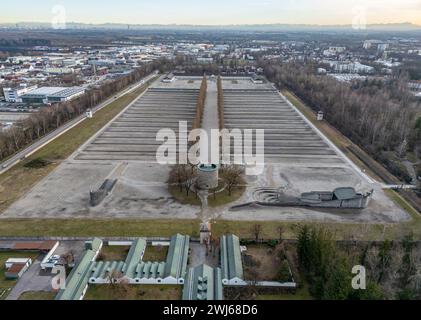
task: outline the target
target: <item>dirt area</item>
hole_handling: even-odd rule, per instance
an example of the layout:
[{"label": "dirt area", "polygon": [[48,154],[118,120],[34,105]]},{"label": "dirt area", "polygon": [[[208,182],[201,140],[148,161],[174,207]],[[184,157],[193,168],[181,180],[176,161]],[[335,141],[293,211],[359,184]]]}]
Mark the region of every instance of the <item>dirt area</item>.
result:
[{"label": "dirt area", "polygon": [[282,260],[280,256],[280,247],[272,248],[266,245],[252,245],[247,247],[247,251],[243,255],[245,278],[247,280],[253,281],[256,273],[260,281],[278,281],[280,269],[280,267]]}]

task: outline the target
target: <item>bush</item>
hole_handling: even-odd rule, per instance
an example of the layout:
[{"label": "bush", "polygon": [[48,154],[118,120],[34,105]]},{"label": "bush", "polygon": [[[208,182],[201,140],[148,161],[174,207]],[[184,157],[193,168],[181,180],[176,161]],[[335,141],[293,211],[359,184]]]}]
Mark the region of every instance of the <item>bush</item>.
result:
[{"label": "bush", "polygon": [[280,282],[288,282],[292,281],[291,277],[291,273],[288,261],[286,260],[284,260],[281,265],[278,278]]},{"label": "bush", "polygon": [[274,248],[279,244],[279,241],[277,240],[269,240],[267,244],[269,247]]},{"label": "bush", "polygon": [[23,166],[27,168],[38,169],[43,168],[49,165],[50,163],[50,162],[44,159],[40,158],[36,158],[36,159],[30,161]]}]

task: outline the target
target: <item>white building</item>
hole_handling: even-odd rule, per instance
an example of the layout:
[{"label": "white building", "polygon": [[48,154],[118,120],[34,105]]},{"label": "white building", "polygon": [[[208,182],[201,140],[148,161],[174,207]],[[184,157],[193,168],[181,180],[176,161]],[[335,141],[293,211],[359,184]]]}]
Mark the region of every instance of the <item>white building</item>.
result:
[{"label": "white building", "polygon": [[5,99],[6,102],[16,103],[18,102],[22,102],[21,96],[34,90],[38,87],[36,86],[30,86],[23,85],[13,88],[3,88],[3,92]]}]

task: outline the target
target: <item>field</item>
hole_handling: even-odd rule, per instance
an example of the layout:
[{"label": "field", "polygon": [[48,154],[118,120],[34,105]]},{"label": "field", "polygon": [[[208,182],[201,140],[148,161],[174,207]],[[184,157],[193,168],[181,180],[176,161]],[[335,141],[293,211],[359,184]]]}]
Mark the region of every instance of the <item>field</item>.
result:
[{"label": "field", "polygon": [[5,262],[10,258],[31,258],[33,261],[38,255],[38,253],[32,252],[24,252],[4,251],[0,251],[0,300],[4,300],[7,296],[12,288],[13,288],[17,281],[13,280],[6,280],[5,277]]},{"label": "field", "polygon": [[58,293],[52,292],[24,292],[19,298],[19,300],[41,301],[42,300],[54,300],[54,299],[57,294]]},{"label": "field", "polygon": [[182,286],[157,286],[153,285],[135,286],[120,286],[113,287],[109,285],[104,285],[100,286],[90,286],[85,297],[85,300],[104,300],[108,301],[117,300],[181,300],[182,292]]},{"label": "field", "polygon": [[[32,237],[41,236],[52,237],[56,236],[81,237],[169,237],[177,233],[186,234],[195,237],[199,237],[199,220],[176,220],[176,224],[173,220],[144,220],[122,219],[113,220],[107,219],[17,219],[13,220],[5,219],[0,222],[0,236],[7,237]],[[346,224],[313,222],[312,225],[322,225],[334,233],[336,240],[370,240],[401,239],[412,231],[416,239],[421,239],[420,223],[390,224]],[[253,227],[257,224],[262,225],[261,239],[278,239],[279,235],[278,227],[283,227],[283,239],[295,239],[297,226],[308,223],[269,221],[237,221],[215,220],[212,229],[216,236],[228,233],[234,233],[243,238],[254,238]]]}]

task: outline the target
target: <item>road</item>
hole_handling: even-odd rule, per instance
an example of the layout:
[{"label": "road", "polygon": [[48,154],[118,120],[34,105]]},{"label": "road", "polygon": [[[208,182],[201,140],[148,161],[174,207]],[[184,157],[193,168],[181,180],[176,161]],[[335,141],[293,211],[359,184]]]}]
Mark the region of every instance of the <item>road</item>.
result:
[{"label": "road", "polygon": [[[0,174],[4,173],[10,169],[24,159],[28,157],[49,143],[65,133],[82,122],[88,118],[83,114],[78,117],[68,122],[35,142],[26,148],[0,164]],[[111,103],[121,97],[137,89],[145,83],[157,75],[157,70],[155,72],[144,78],[136,84],[130,86],[111,98],[91,109],[94,114],[110,104]]]}]

